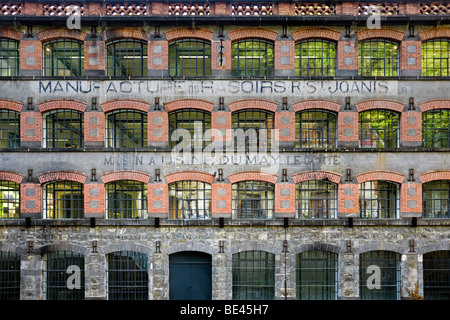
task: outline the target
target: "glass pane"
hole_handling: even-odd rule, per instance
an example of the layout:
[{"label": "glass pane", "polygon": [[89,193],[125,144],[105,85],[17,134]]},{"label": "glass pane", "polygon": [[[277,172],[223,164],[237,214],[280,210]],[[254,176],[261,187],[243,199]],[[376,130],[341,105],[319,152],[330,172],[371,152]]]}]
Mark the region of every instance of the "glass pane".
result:
[{"label": "glass pane", "polygon": [[211,185],[200,181],[180,181],[169,184],[169,205],[170,219],[211,219]]},{"label": "glass pane", "polygon": [[250,180],[232,184],[232,218],[237,219],[272,219],[274,216],[274,184],[263,181]]},{"label": "glass pane", "polygon": [[147,146],[147,114],[133,110],[128,110],[124,111],[118,111],[112,112],[107,115],[107,147],[112,148],[143,148]]},{"label": "glass pane", "polygon": [[267,76],[273,76],[274,70],[274,45],[270,42],[258,39],[249,39],[232,43],[232,74],[235,76],[252,76],[256,77]]},{"label": "glass pane", "polygon": [[113,41],[107,44],[107,76],[121,76],[125,77],[132,76],[146,76],[148,68],[147,62],[148,62],[147,44],[145,42],[137,40],[116,40],[118,41]]},{"label": "glass pane", "polygon": [[19,41],[8,39],[0,39],[0,76],[18,76],[20,70],[19,47]]},{"label": "glass pane", "polygon": [[44,186],[44,217],[48,219],[81,219],[84,215],[84,203],[83,186],[81,183],[70,181],[61,181],[63,182],[50,183]]},{"label": "glass pane", "polygon": [[72,110],[58,110],[56,111],[52,111],[44,114],[44,129],[43,127],[44,135],[45,147],[50,148],[74,148],[83,147],[84,135],[83,121],[84,119],[83,113]]},{"label": "glass pane", "polygon": [[388,40],[380,39],[372,39],[358,43],[358,53],[359,67],[358,69],[359,75],[366,76],[398,76],[399,64],[399,44]]},{"label": "glass pane", "polygon": [[125,180],[112,182],[106,185],[108,218],[111,219],[130,219],[147,218],[148,214],[147,207],[147,188],[145,184],[137,181]]},{"label": "glass pane", "polygon": [[69,39],[62,39],[60,40],[56,40],[44,43],[43,48],[43,60],[44,76],[75,76],[79,77],[84,75],[84,46],[83,42]]},{"label": "glass pane", "polygon": [[17,112],[10,110],[0,110],[0,148],[16,148],[20,147],[20,116],[19,112]]}]

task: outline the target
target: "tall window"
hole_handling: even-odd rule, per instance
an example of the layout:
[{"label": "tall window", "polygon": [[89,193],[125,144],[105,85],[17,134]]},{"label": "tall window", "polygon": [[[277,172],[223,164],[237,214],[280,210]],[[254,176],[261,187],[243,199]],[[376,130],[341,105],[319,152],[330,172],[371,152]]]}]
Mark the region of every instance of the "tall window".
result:
[{"label": "tall window", "polygon": [[20,113],[10,110],[2,109],[4,110],[0,110],[0,148],[16,148],[20,146]]},{"label": "tall window", "polygon": [[328,182],[316,180],[309,180],[311,181],[306,181],[296,184],[296,218],[306,219],[317,218],[336,218],[337,208],[337,191],[336,184]]},{"label": "tall window", "polygon": [[423,146],[429,148],[446,148],[450,147],[450,110],[446,109],[438,110],[432,110],[422,113],[422,132]]},{"label": "tall window", "polygon": [[447,251],[440,251],[430,252],[423,255],[423,276],[424,284],[423,282],[424,298],[427,300],[450,300],[450,251],[446,250]]},{"label": "tall window", "polygon": [[44,126],[43,130],[45,147],[50,148],[72,148],[83,147],[84,136],[83,121],[83,113],[73,110],[54,110],[56,111],[51,111],[44,114]]},{"label": "tall window", "polygon": [[238,253],[232,255],[232,298],[235,300],[274,300],[275,291],[275,258],[274,254],[262,251],[246,251]]},{"label": "tall window", "polygon": [[211,218],[211,185],[200,181],[190,181],[180,181],[169,184],[169,210],[171,219],[207,219]]},{"label": "tall window", "polygon": [[5,300],[20,300],[20,268],[21,262],[20,255],[10,252],[0,251],[0,301]]},{"label": "tall window", "polygon": [[255,109],[251,109],[234,112],[232,115],[232,127],[234,131],[233,143],[236,151],[260,151],[273,148],[273,137],[272,132],[274,128],[274,114],[271,112]]},{"label": "tall window", "polygon": [[111,219],[130,219],[147,218],[147,188],[145,184],[141,182],[129,180],[122,180],[109,183],[106,185],[108,218]]},{"label": "tall window", "polygon": [[336,43],[327,40],[319,39],[312,39],[308,40],[302,41],[295,45],[295,72],[296,76],[335,76],[336,70]]},{"label": "tall window", "polygon": [[19,46],[19,41],[14,40],[10,39],[0,39],[0,76],[18,76],[20,72]]},{"label": "tall window", "polygon": [[359,198],[360,218],[379,218],[381,219],[398,218],[399,212],[399,185],[396,183],[385,181],[368,181],[360,184]]},{"label": "tall window", "polygon": [[[360,254],[360,275],[359,279],[360,285],[360,300],[400,300],[401,284],[401,264],[401,255],[397,253],[388,251],[372,251]],[[372,288],[367,285],[373,283],[369,277],[373,276],[374,272],[380,275],[380,288]]]},{"label": "tall window", "polygon": [[70,251],[56,251],[44,254],[44,260],[45,264],[44,271],[44,282],[43,287],[45,300],[84,300],[85,295],[84,280],[84,255]]},{"label": "tall window", "polygon": [[250,180],[234,183],[232,186],[232,217],[236,219],[270,219],[274,218],[274,184],[268,182],[255,180]]},{"label": "tall window", "polygon": [[338,263],[337,254],[324,251],[309,251],[298,254],[296,257],[296,285],[297,299],[304,300],[337,300],[337,289],[338,279],[337,275],[338,267]]},{"label": "tall window", "polygon": [[211,129],[211,114],[202,110],[192,109],[185,110],[181,110],[173,112],[169,114],[169,134],[170,144],[172,148],[183,141],[183,147],[185,142],[183,133],[175,130],[186,130],[190,133],[191,148],[192,150],[204,148],[211,143],[211,139],[205,136],[205,131]]},{"label": "tall window", "polygon": [[147,146],[147,114],[143,112],[132,110],[120,110],[118,111],[114,111],[107,114],[107,118],[106,139],[108,148],[143,148]]},{"label": "tall window", "polygon": [[44,218],[51,219],[80,219],[84,217],[84,203],[83,186],[81,183],[72,181],[61,181],[59,182],[49,183],[44,186],[44,200],[43,202],[44,206],[43,210],[44,214]]},{"label": "tall window", "polygon": [[370,110],[359,113],[359,128],[360,148],[397,148],[399,144],[399,116],[397,113],[386,110]]},{"label": "tall window", "polygon": [[58,39],[60,40],[55,40],[44,43],[43,48],[43,67],[45,76],[74,76],[78,77],[84,75],[84,44],[80,41],[69,39]]},{"label": "tall window", "polygon": [[0,181],[0,218],[19,218],[20,208],[20,185],[17,183],[9,181]]},{"label": "tall window", "polygon": [[450,218],[450,213],[449,209],[450,201],[450,181],[444,180],[439,180],[435,181],[432,181],[422,184],[423,200],[423,218]]},{"label": "tall window", "polygon": [[117,251],[106,255],[107,261],[107,300],[148,300],[148,288],[149,276],[148,278],[149,259],[147,254],[131,251]]},{"label": "tall window", "polygon": [[146,76],[148,68],[147,61],[148,61],[147,46],[147,42],[136,40],[116,40],[107,44],[107,76]]},{"label": "tall window", "polygon": [[202,40],[192,39],[186,39],[173,42],[169,45],[169,75],[176,77],[187,76],[185,77],[207,76],[211,76],[211,47],[210,43]]},{"label": "tall window", "polygon": [[358,74],[362,76],[399,76],[399,44],[388,40],[380,39],[371,39],[359,43],[358,46],[359,65]]},{"label": "tall window", "polygon": [[297,113],[296,114],[296,148],[331,148],[336,147],[337,137],[337,128],[336,130],[337,117],[335,113],[319,110],[309,110]]},{"label": "tall window", "polygon": [[450,76],[450,39],[435,39],[431,40],[422,42],[422,76],[438,76],[445,77]]},{"label": "tall window", "polygon": [[251,77],[256,77],[273,76],[274,72],[274,46],[272,42],[259,39],[248,39],[232,43],[232,75],[236,76]]}]

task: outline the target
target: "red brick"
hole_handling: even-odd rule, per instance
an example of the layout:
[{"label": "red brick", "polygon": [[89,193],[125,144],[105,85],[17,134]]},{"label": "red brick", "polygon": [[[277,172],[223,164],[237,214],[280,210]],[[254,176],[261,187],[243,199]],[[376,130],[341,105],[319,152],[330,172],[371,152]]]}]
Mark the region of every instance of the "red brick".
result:
[{"label": "red brick", "polygon": [[169,184],[173,182],[180,181],[191,180],[200,181],[211,184],[212,183],[214,179],[214,175],[208,173],[196,171],[179,171],[181,172],[170,173],[164,176],[165,179],[167,184]]},{"label": "red brick", "polygon": [[363,182],[380,180],[396,182],[397,183],[402,184],[406,175],[398,173],[397,172],[382,170],[374,170],[376,171],[372,171],[366,172],[356,175],[356,180],[357,178],[358,183],[363,183]]},{"label": "red brick", "polygon": [[146,184],[149,182],[150,178],[150,174],[145,173],[136,171],[125,170],[122,170],[118,171],[114,171],[106,173],[102,175],[101,176],[103,183],[106,184],[114,181],[125,180],[129,180],[138,181]]},{"label": "red brick", "polygon": [[87,176],[84,174],[76,172],[66,171],[52,171],[54,172],[49,172],[43,173],[37,176],[38,180],[42,184],[53,181],[73,181],[78,182],[83,184],[86,182]]},{"label": "red brick", "polygon": [[242,181],[255,180],[264,181],[269,182],[275,184],[279,176],[259,171],[245,171],[243,172],[238,172],[227,175],[229,179],[231,184]]}]

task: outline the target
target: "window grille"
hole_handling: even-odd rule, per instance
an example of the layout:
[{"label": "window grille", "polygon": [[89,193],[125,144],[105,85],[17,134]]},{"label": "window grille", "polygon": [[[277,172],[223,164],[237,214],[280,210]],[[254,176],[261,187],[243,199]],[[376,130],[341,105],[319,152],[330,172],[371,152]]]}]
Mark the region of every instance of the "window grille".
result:
[{"label": "window grille", "polygon": [[322,39],[312,39],[308,40],[302,41],[295,45],[295,72],[296,76],[318,76],[322,77],[331,76],[335,76],[336,72],[337,59],[336,52],[336,43]]},{"label": "window grille", "polygon": [[43,48],[43,70],[45,76],[72,76],[79,77],[84,75],[84,43],[80,41],[69,39],[59,39],[44,43]]},{"label": "window grille", "polygon": [[310,251],[301,253],[296,256],[296,285],[297,299],[302,300],[337,300],[337,292],[338,278],[337,274],[338,270],[338,263],[337,254],[323,251]]},{"label": "window grille", "polygon": [[423,280],[424,300],[450,300],[450,251],[436,251],[424,254],[423,259]]},{"label": "window grille", "polygon": [[83,147],[84,136],[83,119],[84,118],[83,113],[73,110],[55,110],[44,114],[44,126],[43,130],[45,147],[50,148],[72,148]]},{"label": "window grille", "polygon": [[[56,251],[45,254],[44,259],[45,264],[43,282],[44,300],[84,300],[85,295],[84,280],[84,256],[78,253],[67,251]],[[80,281],[78,289],[76,281],[71,281],[75,278],[68,279],[73,275],[77,279],[72,269],[69,269],[70,266],[75,266],[80,271],[79,278]]]},{"label": "window grille", "polygon": [[[188,109],[186,110],[181,110],[173,112],[169,114],[169,135],[171,148],[173,148],[178,144],[185,141],[185,137],[180,133],[174,136],[175,130],[183,129],[189,131],[191,140],[191,150],[196,150],[203,149],[212,142],[210,138],[205,136],[205,132],[211,129],[211,113],[200,110],[192,109]],[[175,138],[178,137],[180,141]]]},{"label": "window grille", "polygon": [[336,147],[337,139],[337,117],[335,113],[319,110],[309,110],[297,113],[296,114],[296,148],[332,148]]},{"label": "window grille", "polygon": [[273,76],[274,72],[274,46],[272,42],[259,39],[249,39],[232,43],[232,76],[251,77],[258,77]]},{"label": "window grille", "polygon": [[185,39],[172,42],[169,46],[169,75],[175,77],[194,77],[211,76],[211,43],[202,40],[190,39]]},{"label": "window grille", "polygon": [[450,182],[445,180],[438,181],[433,181],[422,184],[423,200],[423,218],[450,218],[449,206],[450,204]]},{"label": "window grille", "polygon": [[207,219],[211,218],[211,185],[200,181],[180,181],[169,184],[169,203],[170,219]]},{"label": "window grille", "polygon": [[0,218],[19,218],[20,210],[20,185],[17,183],[9,181],[0,181]]},{"label": "window grille", "polygon": [[422,132],[423,146],[427,148],[446,148],[450,147],[450,110],[442,110],[437,109],[429,111],[422,113]]},{"label": "window grille", "polygon": [[233,300],[274,300],[275,282],[275,261],[274,254],[262,251],[246,251],[238,253],[232,255],[232,296]]},{"label": "window grille", "polygon": [[20,265],[21,263],[19,254],[4,251],[0,251],[0,300],[20,300]]},{"label": "window grille", "polygon": [[397,148],[399,145],[399,115],[394,112],[386,110],[370,110],[359,113],[359,142],[361,148]]},{"label": "window grille", "polygon": [[10,110],[0,110],[0,148],[16,148],[20,147],[20,113]]},{"label": "window grille", "polygon": [[107,76],[120,76],[124,77],[135,76],[147,76],[148,66],[147,64],[148,60],[147,45],[144,41],[134,40],[116,40],[107,44]]},{"label": "window grille", "polygon": [[145,184],[141,182],[129,180],[122,180],[109,183],[106,185],[108,218],[111,219],[130,219],[147,218],[148,215],[147,210],[147,188]]},{"label": "window grille", "polygon": [[8,39],[0,39],[0,76],[18,76],[20,72],[19,45],[19,41]]},{"label": "window grille", "polygon": [[399,44],[388,40],[380,39],[371,39],[359,43],[358,46],[359,66],[358,73],[361,76],[399,76]]},{"label": "window grille", "polygon": [[234,149],[238,151],[261,151],[270,150],[273,146],[274,138],[273,134],[274,124],[274,114],[268,111],[253,109],[243,110],[232,113],[232,126],[234,133],[233,139]]},{"label": "window grille", "polygon": [[143,112],[132,110],[120,110],[118,111],[114,111],[107,114],[107,118],[106,139],[108,148],[142,148],[147,147],[147,114]]},{"label": "window grille", "polygon": [[435,39],[431,40],[422,42],[422,76],[431,76],[446,77],[450,76],[450,40],[446,39]]},{"label": "window grille", "polygon": [[398,218],[399,212],[399,185],[396,183],[385,181],[368,181],[360,184],[359,198],[360,218],[372,218],[385,219]]},{"label": "window grille", "polygon": [[274,218],[274,184],[264,181],[251,180],[234,183],[232,186],[232,217],[236,219],[270,219]]},{"label": "window grille", "polygon": [[[371,251],[360,254],[360,300],[400,300],[401,284],[401,255],[397,253],[388,251]],[[374,270],[380,270],[380,278],[379,280],[380,288],[378,289],[371,287],[375,283],[372,280],[374,274]]]},{"label": "window grille", "polygon": [[61,181],[59,182],[49,183],[44,186],[44,209],[43,207],[44,218],[49,219],[80,219],[84,217],[84,203],[83,186],[81,183],[72,181]]},{"label": "window grille", "polygon": [[107,254],[107,296],[108,300],[148,300],[148,290],[149,276],[148,278],[149,259],[147,254],[131,251],[118,251]]},{"label": "window grille", "polygon": [[317,218],[336,218],[337,208],[337,189],[336,184],[333,183],[315,180],[309,180],[311,181],[306,181],[296,184],[296,218],[306,219]]}]

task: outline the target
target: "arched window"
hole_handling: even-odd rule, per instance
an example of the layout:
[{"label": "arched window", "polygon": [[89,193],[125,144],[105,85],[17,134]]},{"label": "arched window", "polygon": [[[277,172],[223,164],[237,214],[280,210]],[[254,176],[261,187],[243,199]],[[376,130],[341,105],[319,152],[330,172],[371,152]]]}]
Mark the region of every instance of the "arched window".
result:
[{"label": "arched window", "polygon": [[427,148],[446,148],[450,147],[450,109],[436,109],[422,113],[422,132],[423,146]]},{"label": "arched window", "polygon": [[84,130],[83,123],[84,118],[83,113],[73,110],[55,110],[47,112],[43,116],[44,120],[43,127],[43,136],[44,146],[48,148],[72,148],[83,147],[84,135]]},{"label": "arched window", "polygon": [[172,112],[169,115],[169,134],[170,144],[172,148],[181,142],[174,137],[183,138],[183,142],[185,143],[183,133],[176,132],[176,130],[186,130],[189,132],[191,140],[191,146],[192,150],[197,149],[202,149],[211,143],[211,139],[205,136],[205,132],[211,128],[211,114],[205,111],[196,109],[185,109]]},{"label": "arched window", "polygon": [[232,43],[232,76],[251,77],[256,77],[273,76],[274,72],[274,43],[269,41],[258,39],[247,39]]},{"label": "arched window", "polygon": [[256,109],[250,109],[234,112],[232,115],[233,142],[235,151],[259,151],[272,149],[273,140],[272,142],[273,137],[272,132],[274,128],[274,114],[268,111]]},{"label": "arched window", "polygon": [[399,144],[399,117],[398,113],[387,110],[370,110],[359,113],[359,128],[360,148],[397,148]]},{"label": "arched window", "polygon": [[12,110],[2,109],[4,110],[0,110],[0,148],[16,148],[20,147],[20,113]]},{"label": "arched window", "polygon": [[108,76],[117,76],[121,77],[136,76],[146,76],[148,72],[148,66],[147,62],[148,58],[147,49],[147,43],[139,40],[128,39],[126,40],[117,40],[109,42],[106,49],[107,53],[106,67]]},{"label": "arched window", "polygon": [[399,76],[399,44],[390,40],[382,39],[371,39],[358,43],[358,57],[359,63],[358,74],[361,76]]},{"label": "arched window", "polygon": [[243,181],[232,184],[232,218],[237,219],[274,219],[274,184],[268,182],[256,180],[250,180],[248,181]]},{"label": "arched window", "polygon": [[44,218],[49,219],[80,219],[84,217],[84,201],[83,184],[72,181],[59,181],[45,184],[44,187],[44,193],[43,210]]},{"label": "arched window", "polygon": [[118,111],[113,111],[107,114],[106,131],[106,142],[108,148],[142,148],[147,147],[147,114],[143,112],[135,110],[116,110]]},{"label": "arched window", "polygon": [[107,217],[110,219],[135,219],[140,218],[144,219],[148,217],[147,204],[147,186],[142,182],[130,180],[119,180],[121,181],[116,181],[106,184],[107,202]]},{"label": "arched window", "polygon": [[19,183],[14,182],[10,181],[0,181],[0,218],[19,218],[20,210],[20,187]]},{"label": "arched window", "polygon": [[433,39],[426,41],[422,42],[422,76],[431,76],[446,77],[450,76],[450,39]]},{"label": "arched window", "polygon": [[184,39],[175,41],[169,44],[169,75],[175,77],[194,77],[211,76],[211,44],[207,41],[195,39]]},{"label": "arched window", "polygon": [[211,218],[211,184],[198,181],[193,181],[188,180],[184,181],[179,181],[169,184],[169,210],[171,219],[207,219]]},{"label": "arched window", "polygon": [[450,251],[446,250],[430,252],[423,255],[423,282],[424,300],[450,300]]},{"label": "arched window", "polygon": [[19,41],[10,39],[0,39],[0,76],[18,76],[20,72]]},{"label": "arched window", "polygon": [[296,113],[296,148],[332,148],[336,147],[337,139],[337,116],[335,113],[323,110],[308,110]]},{"label": "arched window", "polygon": [[45,76],[72,76],[79,77],[84,75],[84,43],[81,41],[70,39],[60,39],[47,42],[43,44],[43,70]]},{"label": "arched window", "polygon": [[426,218],[450,218],[450,213],[449,209],[450,201],[450,181],[444,180],[437,180],[433,181],[427,182],[422,185],[423,217]]},{"label": "arched window", "polygon": [[360,184],[359,193],[359,202],[360,218],[373,218],[382,219],[399,218],[399,186],[397,183],[386,181],[368,181]]},{"label": "arched window", "polygon": [[20,255],[10,252],[4,251],[0,251],[0,301],[7,300],[20,300],[20,268],[21,262]]},{"label": "arched window", "polygon": [[336,64],[337,60],[336,53],[336,43],[325,39],[309,39],[296,43],[295,48],[295,76],[318,76],[322,77],[331,76],[335,76],[336,72]]},{"label": "arched window", "polygon": [[336,184],[318,180],[310,180],[302,182],[296,184],[296,218],[302,219],[321,218],[337,218],[337,189]]}]

